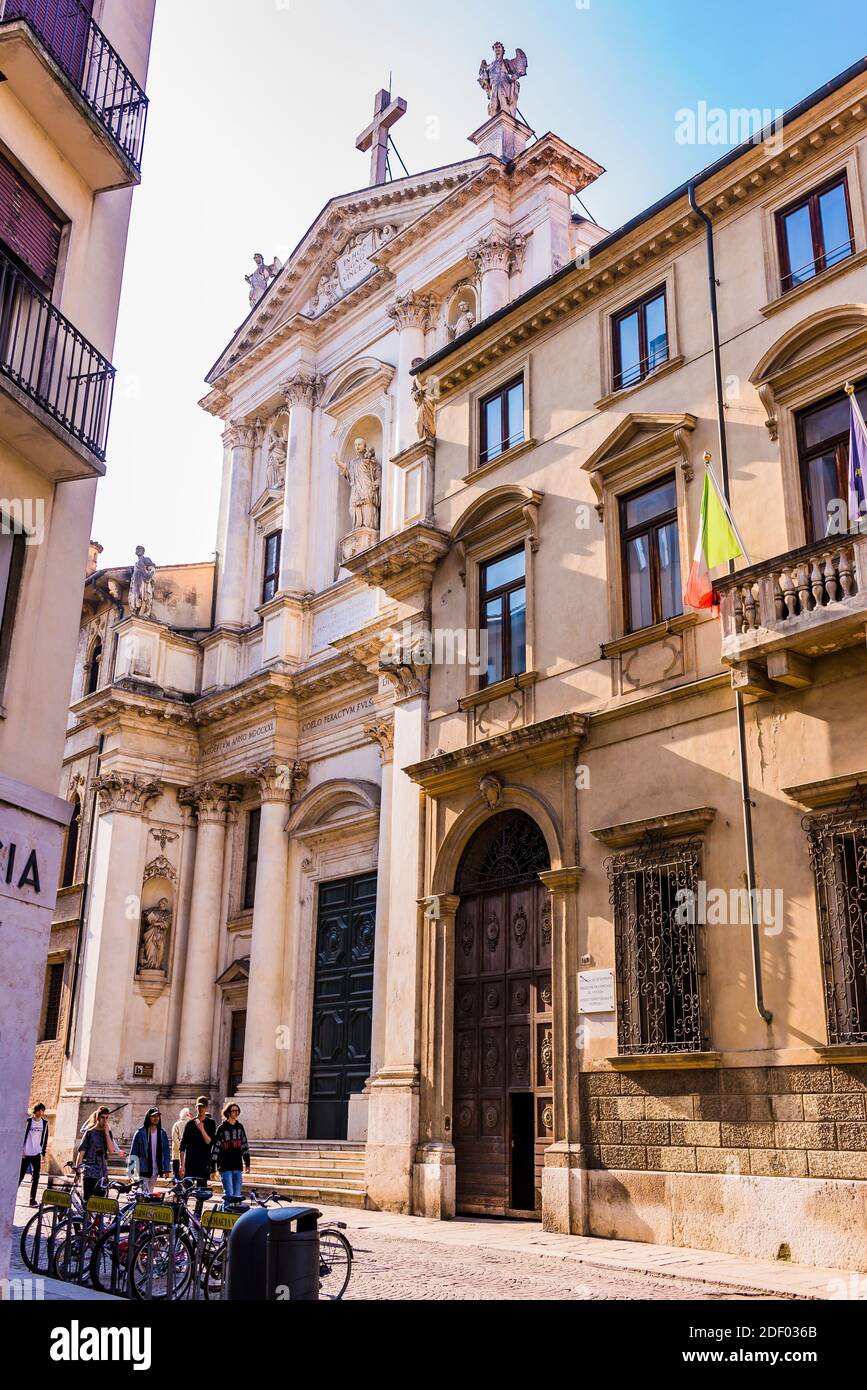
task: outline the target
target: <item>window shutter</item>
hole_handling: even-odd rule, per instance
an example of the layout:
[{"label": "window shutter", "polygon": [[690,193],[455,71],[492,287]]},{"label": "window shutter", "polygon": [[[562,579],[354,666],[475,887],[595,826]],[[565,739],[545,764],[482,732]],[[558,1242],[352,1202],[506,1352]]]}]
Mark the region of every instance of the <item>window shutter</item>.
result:
[{"label": "window shutter", "polygon": [[40,283],[50,291],[53,287],[57,267],[62,227],[62,223],[8,161],[0,155],[0,239],[25,265]]},{"label": "window shutter", "polygon": [[93,4],[93,0],[13,0],[11,7],[7,7],[7,19],[17,17],[27,19],[62,68],[77,85],[81,82],[88,41]]}]

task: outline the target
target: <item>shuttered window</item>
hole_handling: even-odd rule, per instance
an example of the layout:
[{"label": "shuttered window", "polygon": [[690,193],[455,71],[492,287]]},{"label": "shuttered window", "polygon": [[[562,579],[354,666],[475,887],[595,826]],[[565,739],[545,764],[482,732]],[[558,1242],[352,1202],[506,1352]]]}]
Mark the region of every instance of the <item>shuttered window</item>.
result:
[{"label": "shuttered window", "polygon": [[20,18],[27,20],[60,65],[78,86],[81,82],[90,27],[93,0],[8,0],[5,19]]},{"label": "shuttered window", "polygon": [[39,283],[50,293],[53,287],[57,268],[62,228],[62,222],[46,205],[10,163],[0,155],[0,242],[19,259]]}]

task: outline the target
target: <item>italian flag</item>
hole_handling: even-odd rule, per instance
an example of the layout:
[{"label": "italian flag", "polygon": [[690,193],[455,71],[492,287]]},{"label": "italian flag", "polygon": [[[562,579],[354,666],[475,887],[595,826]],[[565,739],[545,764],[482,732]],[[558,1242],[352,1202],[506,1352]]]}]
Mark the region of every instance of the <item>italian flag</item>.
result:
[{"label": "italian flag", "polygon": [[739,556],[748,557],[729,508],[706,457],[699,533],[691,569],[683,597],[685,606],[695,609],[716,607],[713,585],[710,578],[710,570]]}]

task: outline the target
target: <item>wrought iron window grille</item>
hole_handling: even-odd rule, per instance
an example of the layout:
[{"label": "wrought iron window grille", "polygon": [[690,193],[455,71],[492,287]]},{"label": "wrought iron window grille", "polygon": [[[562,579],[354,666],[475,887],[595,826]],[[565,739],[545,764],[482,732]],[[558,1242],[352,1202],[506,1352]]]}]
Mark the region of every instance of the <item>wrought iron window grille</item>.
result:
[{"label": "wrought iron window grille", "polygon": [[808,840],[810,864],[815,880],[828,1040],[830,1045],[861,1044],[867,1042],[867,788],[858,784],[846,802],[829,811],[804,817],[802,823]]}]

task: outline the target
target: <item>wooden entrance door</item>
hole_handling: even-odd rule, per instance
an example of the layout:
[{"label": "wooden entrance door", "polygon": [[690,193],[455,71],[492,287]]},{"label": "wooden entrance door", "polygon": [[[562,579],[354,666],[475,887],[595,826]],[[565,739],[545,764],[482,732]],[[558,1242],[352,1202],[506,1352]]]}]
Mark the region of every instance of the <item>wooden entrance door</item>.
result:
[{"label": "wooden entrance door", "polygon": [[[552,1046],[551,915],[549,896],[536,873],[548,867],[547,848],[535,825],[519,813],[504,813],[485,828],[489,852],[475,854],[457,880],[461,898],[456,920],[454,1026],[454,1134],[458,1211],[502,1215],[541,1212],[541,1171],[545,1149],[552,1138],[553,1052]],[[508,882],[528,875],[534,862],[538,866],[531,882]],[[484,887],[484,880],[498,877],[506,879],[502,886]],[[515,844],[522,839],[526,854],[514,855]]]},{"label": "wooden entrance door", "polygon": [[375,873],[319,885],[308,1127],[308,1138],[345,1140],[347,1133],[349,1095],[361,1091],[370,1072],[376,889]]},{"label": "wooden entrance door", "polygon": [[245,1040],[246,1018],[246,1010],[234,1010],[231,1015],[228,1086],[226,1095],[235,1096],[242,1080]]}]

